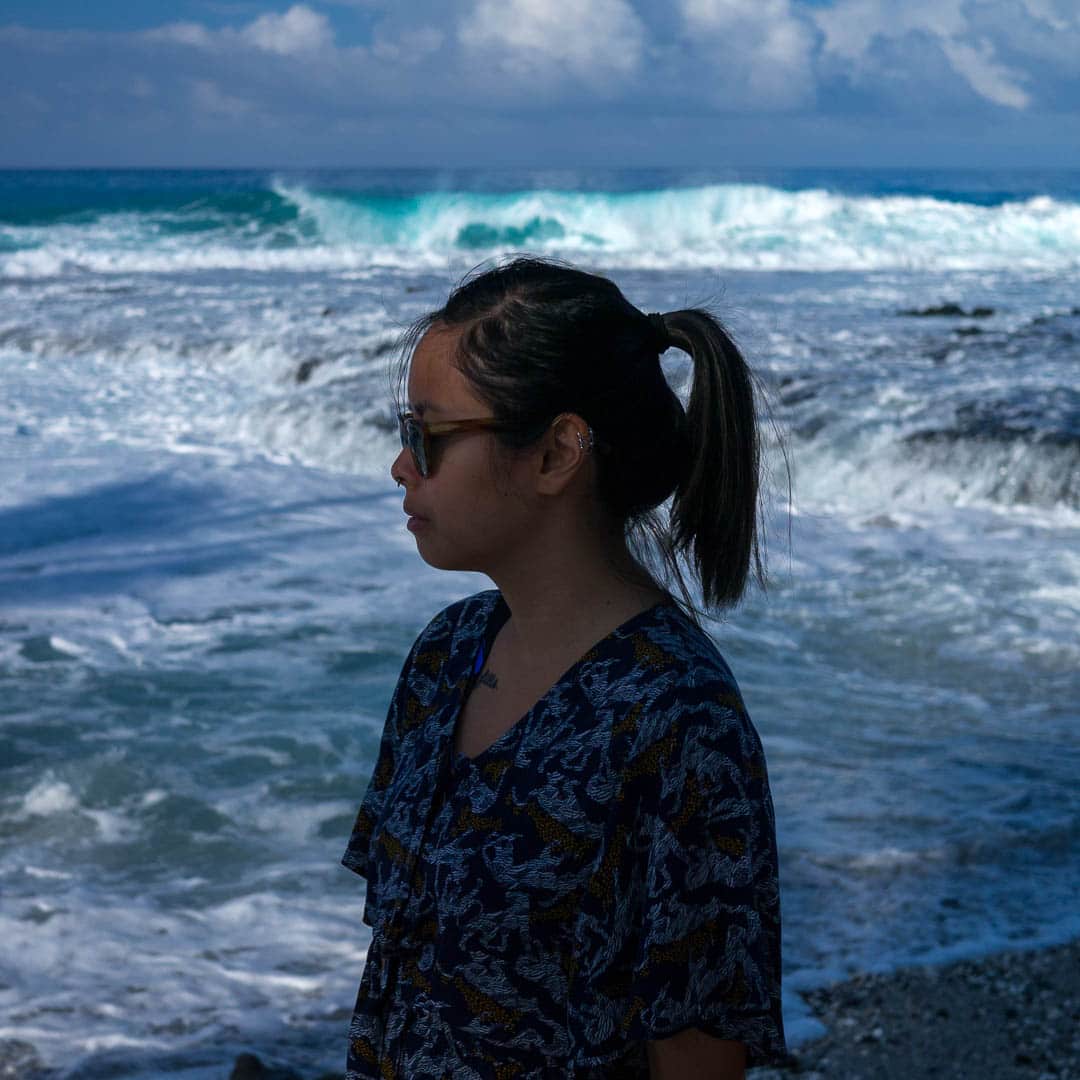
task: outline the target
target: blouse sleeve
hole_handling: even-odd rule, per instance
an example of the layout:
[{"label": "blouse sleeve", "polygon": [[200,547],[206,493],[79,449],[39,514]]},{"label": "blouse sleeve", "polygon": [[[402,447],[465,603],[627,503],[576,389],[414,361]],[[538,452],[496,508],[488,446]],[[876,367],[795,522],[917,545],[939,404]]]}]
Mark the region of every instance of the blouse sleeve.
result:
[{"label": "blouse sleeve", "polygon": [[403,666],[388,710],[375,766],[354,823],[348,844],[341,861],[345,867],[368,879],[370,847],[374,832],[384,809],[387,795],[394,772],[401,731],[400,720],[405,715],[408,687],[408,678],[420,639],[411,649]]},{"label": "blouse sleeve", "polygon": [[594,1067],[622,1056],[630,1043],[666,1038],[692,1026],[721,1039],[743,1041],[750,1066],[780,1061],[785,1053],[780,997],[780,916],[774,819],[762,747],[736,692],[715,685],[680,691],[677,700],[652,705],[652,718],[623,761],[602,848],[576,919],[567,1016],[575,1068]]}]

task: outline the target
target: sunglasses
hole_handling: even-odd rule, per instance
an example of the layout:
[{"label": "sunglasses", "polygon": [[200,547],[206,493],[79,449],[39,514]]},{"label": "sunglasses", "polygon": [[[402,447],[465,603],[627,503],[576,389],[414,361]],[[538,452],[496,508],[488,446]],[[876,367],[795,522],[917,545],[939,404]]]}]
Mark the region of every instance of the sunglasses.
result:
[{"label": "sunglasses", "polygon": [[409,450],[418,473],[425,479],[431,475],[433,467],[432,445],[436,439],[454,434],[470,432],[507,430],[506,425],[500,423],[493,418],[480,418],[432,423],[426,423],[417,418],[412,412],[406,411],[399,414],[398,419],[401,446]]}]

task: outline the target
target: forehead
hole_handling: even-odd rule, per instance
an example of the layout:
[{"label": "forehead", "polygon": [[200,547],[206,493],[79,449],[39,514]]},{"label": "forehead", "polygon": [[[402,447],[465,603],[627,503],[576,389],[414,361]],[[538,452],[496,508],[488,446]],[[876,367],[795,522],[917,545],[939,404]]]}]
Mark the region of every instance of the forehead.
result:
[{"label": "forehead", "polygon": [[460,334],[460,329],[435,326],[428,330],[417,345],[410,362],[408,377],[408,395],[410,407],[418,413],[470,415],[482,403],[472,390],[464,376],[452,363]]}]

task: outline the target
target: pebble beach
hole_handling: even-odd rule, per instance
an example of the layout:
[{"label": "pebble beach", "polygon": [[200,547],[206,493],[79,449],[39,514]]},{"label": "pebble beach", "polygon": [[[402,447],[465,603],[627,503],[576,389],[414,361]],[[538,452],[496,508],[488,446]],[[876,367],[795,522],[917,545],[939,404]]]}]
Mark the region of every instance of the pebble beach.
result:
[{"label": "pebble beach", "polygon": [[1037,950],[1005,953],[986,958],[860,976],[805,994],[815,1016],[825,1025],[827,1032],[821,1039],[796,1047],[787,1068],[754,1070],[753,1080],[784,1080],[796,1073],[807,1080],[907,1080],[916,1076],[946,1080],[1053,1080],[1080,1077],[1080,941]]}]

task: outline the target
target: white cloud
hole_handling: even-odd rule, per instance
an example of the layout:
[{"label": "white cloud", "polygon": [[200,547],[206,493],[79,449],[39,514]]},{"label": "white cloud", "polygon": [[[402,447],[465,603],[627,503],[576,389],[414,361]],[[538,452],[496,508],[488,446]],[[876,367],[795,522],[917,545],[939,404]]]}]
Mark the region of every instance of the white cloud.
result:
[{"label": "white cloud", "polygon": [[[320,160],[377,159],[376,148],[393,161],[478,160],[599,160],[613,145],[612,159],[664,160],[668,139],[681,160],[722,159],[729,144],[776,161],[797,143],[811,159],[831,138],[842,160],[858,160],[864,145],[877,145],[892,160],[920,152],[941,131],[967,130],[966,111],[985,119],[984,101],[998,110],[993,125],[978,123],[967,143],[1001,148],[1006,130],[1018,146],[1033,132],[1069,131],[1080,96],[1080,0],[827,0],[660,0],[254,0],[228,6],[225,26],[179,20],[141,32],[51,31],[0,25],[0,67],[14,91],[0,102],[4,133],[20,133],[0,146],[8,160],[79,161],[101,158],[103,145],[137,157],[135,132],[161,132],[159,158],[201,146],[202,160],[298,160],[307,152]],[[64,122],[67,142],[55,149],[45,136]],[[955,158],[963,152],[951,137],[938,141]],[[1053,152],[1076,157],[1067,138]],[[345,18],[345,5],[366,11]]]},{"label": "white cloud", "polygon": [[242,31],[243,37],[257,47],[265,51],[281,55],[300,55],[330,51],[334,45],[332,29],[326,16],[300,4],[291,7],[283,14],[268,13],[258,17]]},{"label": "white cloud", "polygon": [[634,9],[624,0],[479,0],[458,26],[458,40],[467,53],[504,74],[518,78],[540,77],[551,80],[567,74],[597,87],[623,81],[637,71],[642,56],[643,27]]},{"label": "white cloud", "polygon": [[995,60],[993,46],[984,40],[971,44],[954,40],[947,40],[942,43],[943,49],[954,69],[965,78],[971,87],[984,98],[1000,105],[1017,109],[1026,109],[1031,101],[1030,95],[1018,84],[1024,79],[1023,75],[1012,70]]},{"label": "white cloud", "polygon": [[1022,0],[1024,6],[1033,17],[1048,24],[1055,30],[1061,31],[1080,28],[1080,9],[1076,5],[1075,0]]},{"label": "white cloud", "polygon": [[223,91],[217,83],[208,79],[193,80],[191,87],[192,102],[197,112],[234,121],[245,118],[252,110],[252,105],[240,98]]},{"label": "white cloud", "polygon": [[817,34],[804,18],[795,12],[789,0],[681,0],[681,12],[691,43],[704,48],[708,64],[708,73],[702,81],[713,100],[720,104],[758,109],[794,107],[812,100],[815,92],[813,61]]},{"label": "white cloud", "polygon": [[213,35],[202,24],[187,22],[179,22],[165,25],[144,31],[142,35],[146,40],[177,44],[206,49],[212,47],[214,40]]},{"label": "white cloud", "polygon": [[176,22],[142,32],[142,37],[150,41],[187,46],[207,51],[235,49],[238,45],[281,56],[299,56],[333,52],[334,48],[333,30],[326,16],[302,4],[296,4],[283,13],[265,13],[239,29],[228,27],[214,32],[201,24],[192,22]]},{"label": "white cloud", "polygon": [[441,48],[444,42],[444,34],[434,27],[427,26],[405,31],[394,39],[377,33],[372,46],[372,53],[377,59],[414,65],[422,62]]},{"label": "white cloud", "polygon": [[[865,59],[875,41],[901,38],[913,33],[926,33],[936,40],[952,69],[976,94],[996,104],[1016,109],[1026,109],[1032,98],[1023,85],[1027,80],[1025,73],[1013,69],[998,59],[994,44],[985,37],[976,37],[970,14],[975,9],[965,0],[906,0],[901,4],[880,0],[841,0],[833,6],[816,10],[812,17],[825,35],[824,51],[849,62],[855,75],[866,81],[875,73]],[[1052,0],[1024,0],[1030,13],[1048,12]]]},{"label": "white cloud", "polygon": [[880,0],[840,0],[831,7],[818,9],[811,16],[825,35],[825,50],[850,60],[860,60],[877,37],[902,37],[913,31],[926,31],[939,38],[950,38],[965,33],[967,22],[962,10],[964,0],[906,0],[902,3]]}]

